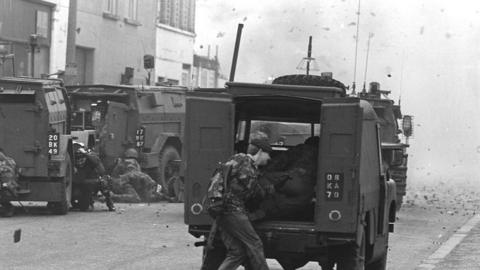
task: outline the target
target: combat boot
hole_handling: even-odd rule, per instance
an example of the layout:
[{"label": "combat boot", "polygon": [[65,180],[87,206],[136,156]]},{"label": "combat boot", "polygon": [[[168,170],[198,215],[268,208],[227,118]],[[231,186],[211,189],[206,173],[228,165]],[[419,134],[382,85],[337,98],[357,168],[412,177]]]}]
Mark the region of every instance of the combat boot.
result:
[{"label": "combat boot", "polygon": [[108,208],[109,211],[116,211],[116,209],[110,196],[109,195],[106,199],[106,204]]}]

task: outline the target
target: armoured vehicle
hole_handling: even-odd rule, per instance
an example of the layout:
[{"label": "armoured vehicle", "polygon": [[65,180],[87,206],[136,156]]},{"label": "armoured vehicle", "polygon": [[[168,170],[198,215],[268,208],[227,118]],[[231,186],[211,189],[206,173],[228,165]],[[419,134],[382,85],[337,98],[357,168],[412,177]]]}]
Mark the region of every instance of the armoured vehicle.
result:
[{"label": "armoured vehicle", "polygon": [[67,86],[72,108],[72,134],[82,142],[95,150],[98,154],[107,171],[112,171],[117,158],[122,157],[125,150],[132,147],[137,149],[139,153],[139,161],[142,169],[166,189],[171,196],[177,196],[179,192],[178,187],[182,185],[171,181],[182,181],[176,175],[178,168],[177,164],[182,150],[182,142],[184,133],[185,105],[185,94],[187,89],[182,87],[154,86],[102,85],[80,85],[78,86]]},{"label": "armoured vehicle", "polygon": [[[212,220],[203,208],[209,179],[217,164],[237,152],[245,152],[252,133],[252,127],[261,123],[303,126],[310,130],[309,136],[319,136],[318,146],[314,146],[316,163],[313,172],[314,192],[301,218],[292,216],[279,219],[265,219],[253,224],[263,242],[266,256],[278,260],[284,269],[295,269],[311,261],[319,262],[322,268],[331,269],[335,262],[338,269],[348,269],[347,263],[357,256],[364,256],[366,269],[385,269],[389,234],[393,231],[396,209],[396,191],[395,182],[387,178],[382,156],[380,119],[370,103],[357,97],[347,97],[344,85],[328,77],[317,78],[309,85],[264,84],[228,82],[225,89],[201,89],[187,94],[185,152],[185,186],[186,194],[184,218],[191,234],[196,237],[208,236]],[[297,141],[286,138],[280,145],[272,140],[272,160],[294,148]]]},{"label": "armoured vehicle", "polygon": [[397,190],[396,199],[398,211],[400,209],[406,192],[406,185],[408,156],[407,152],[408,144],[401,141],[399,134],[403,133],[406,138],[411,137],[411,131],[404,125],[403,130],[399,125],[398,120],[403,119],[403,121],[412,121],[410,116],[403,117],[401,110],[400,105],[395,105],[393,100],[388,97],[390,91],[381,90],[379,82],[371,82],[369,90],[358,93],[359,97],[371,103],[380,121],[381,133],[382,149],[384,161],[387,165],[389,174],[396,183]]},{"label": "armoured vehicle", "polygon": [[69,208],[72,191],[72,147],[70,131],[69,105],[67,94],[62,82],[57,80],[6,77],[0,79],[0,146],[6,155],[14,159],[17,165],[19,190],[17,196],[2,194],[7,200],[16,201],[43,201],[48,202],[47,206],[57,214],[66,214]]}]

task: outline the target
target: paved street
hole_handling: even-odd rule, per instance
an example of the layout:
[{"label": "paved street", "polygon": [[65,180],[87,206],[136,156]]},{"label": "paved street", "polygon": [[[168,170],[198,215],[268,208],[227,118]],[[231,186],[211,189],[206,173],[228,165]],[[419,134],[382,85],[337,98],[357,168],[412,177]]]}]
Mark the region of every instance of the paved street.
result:
[{"label": "paved street", "polygon": [[[201,259],[201,249],[193,246],[196,239],[187,233],[187,227],[183,223],[183,204],[158,203],[149,205],[143,204],[119,204],[117,213],[107,212],[104,205],[97,203],[94,212],[71,212],[65,216],[56,216],[48,214],[45,208],[27,207],[29,213],[23,213],[20,209],[15,217],[0,219],[1,269],[186,269],[198,269]],[[414,205],[403,208],[399,215],[395,233],[391,237],[390,251],[388,261],[388,269],[399,270],[413,269],[429,256],[472,216],[465,214],[453,215]],[[472,237],[466,237],[464,242],[459,245],[444,263],[439,264],[439,269],[447,269],[461,259],[464,254],[474,256],[474,254],[463,252],[480,242],[480,230],[478,226],[471,233]],[[20,243],[13,243],[13,234],[16,229],[23,230]],[[272,270],[280,270],[280,267],[274,260],[268,260]],[[304,269],[321,269],[318,265],[310,262]],[[454,268],[458,269],[473,269],[471,268]]]}]

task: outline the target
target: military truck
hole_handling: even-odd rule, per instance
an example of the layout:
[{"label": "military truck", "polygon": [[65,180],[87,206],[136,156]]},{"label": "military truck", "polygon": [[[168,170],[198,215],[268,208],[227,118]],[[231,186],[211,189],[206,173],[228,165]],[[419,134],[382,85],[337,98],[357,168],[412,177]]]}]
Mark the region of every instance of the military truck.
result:
[{"label": "military truck", "polygon": [[397,120],[409,121],[410,116],[403,117],[401,110],[400,105],[395,105],[394,101],[387,96],[392,92],[384,90],[381,90],[379,82],[371,82],[368,91],[362,91],[358,93],[359,97],[371,103],[380,121],[383,158],[387,165],[390,176],[396,183],[397,193],[396,203],[397,201],[397,211],[400,210],[406,191],[406,185],[408,156],[407,151],[409,144],[401,141],[399,134],[403,133],[406,138],[410,137],[412,132],[405,127],[401,128]]},{"label": "military truck", "polygon": [[[287,270],[299,268],[309,261],[316,261],[325,269],[332,269],[335,262],[338,269],[350,269],[348,265],[356,256],[364,256],[366,269],[385,269],[388,247],[389,232],[393,232],[396,209],[396,191],[395,182],[387,178],[382,159],[381,132],[380,120],[371,104],[357,97],[347,97],[344,85],[330,78],[315,78],[311,85],[264,84],[228,82],[225,89],[201,89],[187,94],[185,152],[185,222],[189,227],[189,233],[196,237],[208,237],[212,222],[204,207],[206,193],[209,180],[217,164],[237,152],[245,152],[251,135],[252,127],[259,122],[303,125],[310,130],[310,136],[319,136],[316,170],[314,174],[315,191],[303,218],[266,219],[253,224],[263,242],[266,256],[275,259]],[[273,145],[272,159],[295,146],[287,140],[280,145]]]},{"label": "military truck", "polygon": [[97,152],[108,172],[112,170],[117,159],[122,156],[125,150],[129,148],[136,148],[140,154],[139,161],[142,169],[160,184],[170,196],[178,196],[180,192],[178,187],[183,185],[172,181],[181,181],[180,177],[175,177],[178,169],[177,163],[181,156],[185,116],[185,94],[187,89],[183,87],[155,86],[106,85],[76,85],[67,87],[72,108],[72,132],[77,139]]},{"label": "military truck", "polygon": [[[411,137],[411,129],[403,128],[403,131],[399,125],[398,120],[403,119],[401,111],[400,105],[395,105],[394,101],[387,96],[392,92],[384,90],[381,91],[379,82],[371,82],[368,91],[365,89],[353,95],[369,102],[373,107],[379,120],[381,131],[381,136],[383,159],[389,175],[396,183],[396,205],[397,211],[400,210],[406,191],[406,185],[408,157],[407,150],[409,144],[401,141],[399,134],[403,133],[406,138]],[[293,75],[287,75],[276,78],[272,83],[275,84],[301,85],[338,85],[333,78],[331,73],[325,71],[322,76],[310,76],[301,74]],[[411,121],[410,116],[406,116],[404,121]]]},{"label": "military truck", "polygon": [[6,77],[0,79],[0,146],[6,155],[14,159],[17,165],[19,190],[17,196],[2,191],[3,199],[14,201],[33,201],[48,202],[47,205],[54,213],[62,215],[68,213],[72,191],[72,142],[70,132],[69,101],[63,83],[59,80],[23,78]]}]

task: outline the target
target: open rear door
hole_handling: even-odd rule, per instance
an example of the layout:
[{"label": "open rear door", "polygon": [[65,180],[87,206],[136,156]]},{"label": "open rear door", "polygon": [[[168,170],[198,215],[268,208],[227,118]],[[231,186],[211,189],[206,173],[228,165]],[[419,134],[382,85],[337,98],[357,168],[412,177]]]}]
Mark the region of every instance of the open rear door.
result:
[{"label": "open rear door", "polygon": [[359,199],[358,194],[359,185],[358,164],[360,142],[361,136],[362,110],[359,106],[358,101],[333,101],[322,103],[321,118],[321,130],[319,152],[319,164],[317,176],[317,194],[315,219],[317,230],[327,232],[338,232],[351,233],[356,231],[357,227],[357,213]]},{"label": "open rear door", "polygon": [[211,220],[203,207],[203,201],[205,197],[209,181],[215,168],[219,162],[224,162],[227,158],[233,154],[233,148],[234,134],[233,130],[234,120],[234,109],[231,96],[224,93],[207,93],[198,92],[187,94],[186,105],[185,142],[184,152],[186,173],[185,174],[185,223],[189,225],[201,225],[210,224]]}]

